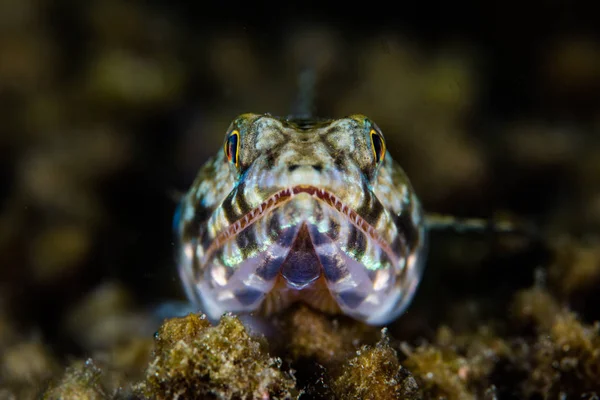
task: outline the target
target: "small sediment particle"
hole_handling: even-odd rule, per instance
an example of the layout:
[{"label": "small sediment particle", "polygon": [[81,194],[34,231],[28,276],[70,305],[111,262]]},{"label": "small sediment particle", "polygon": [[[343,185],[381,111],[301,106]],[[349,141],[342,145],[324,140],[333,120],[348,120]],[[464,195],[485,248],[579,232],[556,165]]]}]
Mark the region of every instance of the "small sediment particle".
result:
[{"label": "small sediment particle", "polygon": [[396,352],[389,345],[386,337],[385,337],[373,347],[364,346],[356,353],[356,357],[350,359],[343,365],[341,375],[333,381],[332,388],[337,398],[344,399],[369,399],[373,400],[380,399],[422,399],[417,383],[409,371],[401,366],[398,360]]},{"label": "small sediment particle", "polygon": [[153,399],[170,399],[174,398],[197,399],[288,399],[297,397],[294,376],[281,370],[281,361],[268,355],[263,349],[260,342],[249,335],[242,323],[235,316],[225,315],[217,326],[213,327],[202,316],[191,314],[185,317],[171,319],[164,323],[157,334],[155,357],[147,370],[145,381],[138,385],[137,390],[142,396]]}]

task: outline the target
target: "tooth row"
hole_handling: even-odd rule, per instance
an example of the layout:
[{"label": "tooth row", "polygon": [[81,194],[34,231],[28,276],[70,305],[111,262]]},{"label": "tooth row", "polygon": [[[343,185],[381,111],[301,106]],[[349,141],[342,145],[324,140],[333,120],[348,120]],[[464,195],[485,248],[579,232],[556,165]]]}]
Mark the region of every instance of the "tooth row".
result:
[{"label": "tooth row", "polygon": [[237,234],[251,224],[262,215],[266,212],[276,207],[280,203],[280,199],[290,198],[299,193],[307,193],[314,197],[322,199],[343,214],[347,216],[349,220],[364,232],[379,243],[379,244],[393,260],[397,257],[392,257],[394,253],[380,235],[376,232],[374,228],[369,224],[355,211],[342,202],[337,196],[323,189],[319,189],[312,186],[297,186],[285,188],[274,194],[254,209],[249,212],[242,218],[232,224],[218,235],[206,252],[204,257],[204,261],[208,260],[214,250],[218,248],[229,239]]},{"label": "tooth row", "polygon": [[232,237],[236,235],[251,224],[263,214],[278,205],[278,200],[282,198],[291,197],[292,193],[291,187],[280,191],[271,196],[265,201],[232,224],[226,229],[217,235],[213,242],[207,250],[203,259],[203,264],[209,259],[213,252]]}]

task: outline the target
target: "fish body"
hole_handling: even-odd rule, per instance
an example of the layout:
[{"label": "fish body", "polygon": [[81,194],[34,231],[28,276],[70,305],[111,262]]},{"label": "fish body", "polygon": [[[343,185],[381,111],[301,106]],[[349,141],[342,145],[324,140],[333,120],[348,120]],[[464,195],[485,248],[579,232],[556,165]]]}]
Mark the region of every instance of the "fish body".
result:
[{"label": "fish body", "polygon": [[223,149],[201,167],[194,182],[184,197],[174,220],[177,243],[178,270],[188,298],[213,320],[218,320],[224,312],[273,314],[300,300],[326,313],[341,313],[371,325],[384,325],[396,319],[411,302],[422,276],[427,245],[426,225],[422,207],[405,173],[388,152],[383,134],[374,122],[364,115],[352,115],[342,119],[319,120],[280,118],[265,114],[243,114],[233,121],[226,132]]}]

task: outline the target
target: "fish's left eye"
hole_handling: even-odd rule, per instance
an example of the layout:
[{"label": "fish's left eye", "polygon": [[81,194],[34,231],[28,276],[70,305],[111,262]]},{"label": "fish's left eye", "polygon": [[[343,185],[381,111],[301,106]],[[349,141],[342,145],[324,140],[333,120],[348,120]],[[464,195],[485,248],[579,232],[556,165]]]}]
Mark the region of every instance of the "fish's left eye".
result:
[{"label": "fish's left eye", "polygon": [[234,129],[228,136],[225,142],[224,149],[225,154],[229,162],[234,164],[237,168],[238,166],[239,140],[239,131]]},{"label": "fish's left eye", "polygon": [[383,161],[386,153],[386,149],[384,140],[381,134],[379,134],[376,130],[372,129],[370,132],[371,143],[375,158],[377,164]]}]

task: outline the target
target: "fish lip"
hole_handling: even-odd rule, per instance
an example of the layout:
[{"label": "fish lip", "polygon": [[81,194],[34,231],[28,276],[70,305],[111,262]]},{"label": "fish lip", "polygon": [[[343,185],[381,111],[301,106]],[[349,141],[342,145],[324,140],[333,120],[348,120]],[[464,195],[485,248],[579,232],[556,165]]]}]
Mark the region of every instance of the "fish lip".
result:
[{"label": "fish lip", "polygon": [[347,205],[337,196],[329,190],[312,185],[302,184],[282,188],[272,194],[258,206],[248,212],[219,233],[211,243],[204,255],[201,263],[204,264],[211,258],[213,253],[225,243],[266,215],[270,211],[274,210],[290,200],[295,196],[302,193],[308,194],[324,202],[345,216],[347,220],[368,236],[375,240],[382,249],[388,256],[394,265],[397,265],[398,258],[390,246],[381,236],[374,227],[370,224],[352,208]]}]

